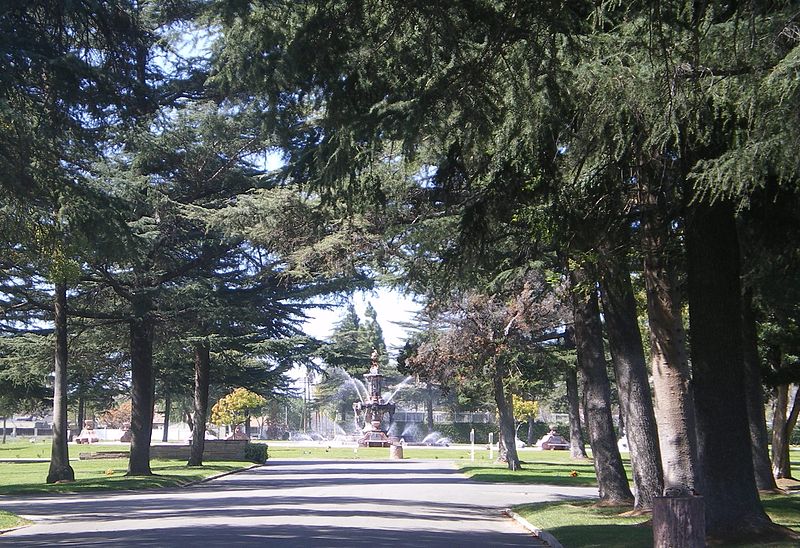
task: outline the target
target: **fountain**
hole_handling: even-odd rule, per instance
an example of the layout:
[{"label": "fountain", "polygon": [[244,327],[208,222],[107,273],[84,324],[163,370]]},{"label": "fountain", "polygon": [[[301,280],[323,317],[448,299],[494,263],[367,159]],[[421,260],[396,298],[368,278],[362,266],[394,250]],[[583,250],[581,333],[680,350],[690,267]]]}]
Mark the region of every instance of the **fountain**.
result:
[{"label": "fountain", "polygon": [[389,447],[391,443],[386,431],[382,428],[383,416],[389,414],[389,422],[391,424],[395,410],[395,405],[384,400],[381,395],[382,382],[384,375],[379,373],[378,358],[378,352],[374,349],[371,358],[372,362],[370,372],[364,376],[368,387],[368,397],[365,401],[353,402],[353,409],[357,419],[363,411],[363,421],[362,436],[358,442],[361,447]]}]

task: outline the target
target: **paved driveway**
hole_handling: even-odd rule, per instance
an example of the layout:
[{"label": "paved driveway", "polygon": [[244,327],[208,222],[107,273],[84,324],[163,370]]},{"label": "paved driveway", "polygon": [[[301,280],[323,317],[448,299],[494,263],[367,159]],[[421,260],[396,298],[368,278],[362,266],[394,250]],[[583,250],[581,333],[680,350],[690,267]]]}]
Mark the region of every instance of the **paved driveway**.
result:
[{"label": "paved driveway", "polygon": [[35,525],[0,536],[0,545],[27,546],[290,546],[358,546],[483,547],[540,546],[539,541],[499,511],[517,503],[596,496],[596,489],[502,484],[483,484],[469,481],[448,461],[350,461],[272,460],[265,466],[183,489],[157,491],[18,498],[0,497],[0,507],[36,521]]}]

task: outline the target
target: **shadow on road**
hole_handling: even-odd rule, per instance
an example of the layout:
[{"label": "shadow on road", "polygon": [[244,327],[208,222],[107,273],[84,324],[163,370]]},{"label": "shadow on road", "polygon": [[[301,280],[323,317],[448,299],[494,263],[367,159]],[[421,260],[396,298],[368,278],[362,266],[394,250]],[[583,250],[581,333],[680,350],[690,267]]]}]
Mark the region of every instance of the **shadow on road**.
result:
[{"label": "shadow on road", "polygon": [[[333,527],[307,526],[286,524],[251,527],[223,526],[194,526],[153,529],[140,529],[126,534],[124,546],[202,546],[206,548],[221,546],[253,546],[262,545],[286,547],[373,547],[377,546],[418,547],[495,547],[499,548],[508,547],[534,546],[532,537],[516,533],[472,532],[467,539],[459,531],[428,530],[397,530],[387,529],[377,530],[366,527]],[[15,546],[38,547],[65,546],[109,546],[118,545],[119,538],[117,532],[89,531],[68,536],[48,534],[38,535],[34,538],[6,538]],[[0,536],[0,545],[4,540]]]}]

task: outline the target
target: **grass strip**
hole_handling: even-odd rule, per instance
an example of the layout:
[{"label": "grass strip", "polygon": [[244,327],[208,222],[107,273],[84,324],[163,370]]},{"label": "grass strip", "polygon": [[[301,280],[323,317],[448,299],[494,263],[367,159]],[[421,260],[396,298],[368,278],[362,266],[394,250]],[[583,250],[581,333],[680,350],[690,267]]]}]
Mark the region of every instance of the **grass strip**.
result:
[{"label": "grass strip", "polygon": [[498,483],[544,484],[566,486],[596,486],[596,475],[592,461],[553,461],[553,457],[547,456],[547,460],[539,459],[523,461],[521,470],[511,471],[503,464],[474,464],[459,463],[462,472],[474,481]]},{"label": "grass strip", "polygon": [[50,463],[0,463],[0,494],[6,495],[29,494],[71,493],[110,490],[134,490],[173,487],[183,485],[215,475],[248,467],[253,463],[234,461],[212,461],[201,467],[187,467],[184,460],[153,460],[151,464],[152,476],[125,476],[129,459],[104,459],[70,462],[75,472],[75,482],[46,485],[45,481]]},{"label": "grass strip", "polygon": [[19,517],[14,514],[4,511],[0,510],[0,531],[11,529],[25,525],[29,523],[29,521]]}]

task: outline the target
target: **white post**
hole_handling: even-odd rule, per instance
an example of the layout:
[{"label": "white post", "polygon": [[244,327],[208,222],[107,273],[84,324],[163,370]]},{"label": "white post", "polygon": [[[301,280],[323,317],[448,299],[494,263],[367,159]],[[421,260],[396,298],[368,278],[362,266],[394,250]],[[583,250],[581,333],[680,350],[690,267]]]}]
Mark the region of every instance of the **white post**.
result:
[{"label": "white post", "polygon": [[493,460],[493,432],[489,432],[489,448],[490,452],[489,457],[490,460]]},{"label": "white post", "polygon": [[474,428],[471,428],[470,434],[471,452],[471,461],[475,461],[475,433]]}]

